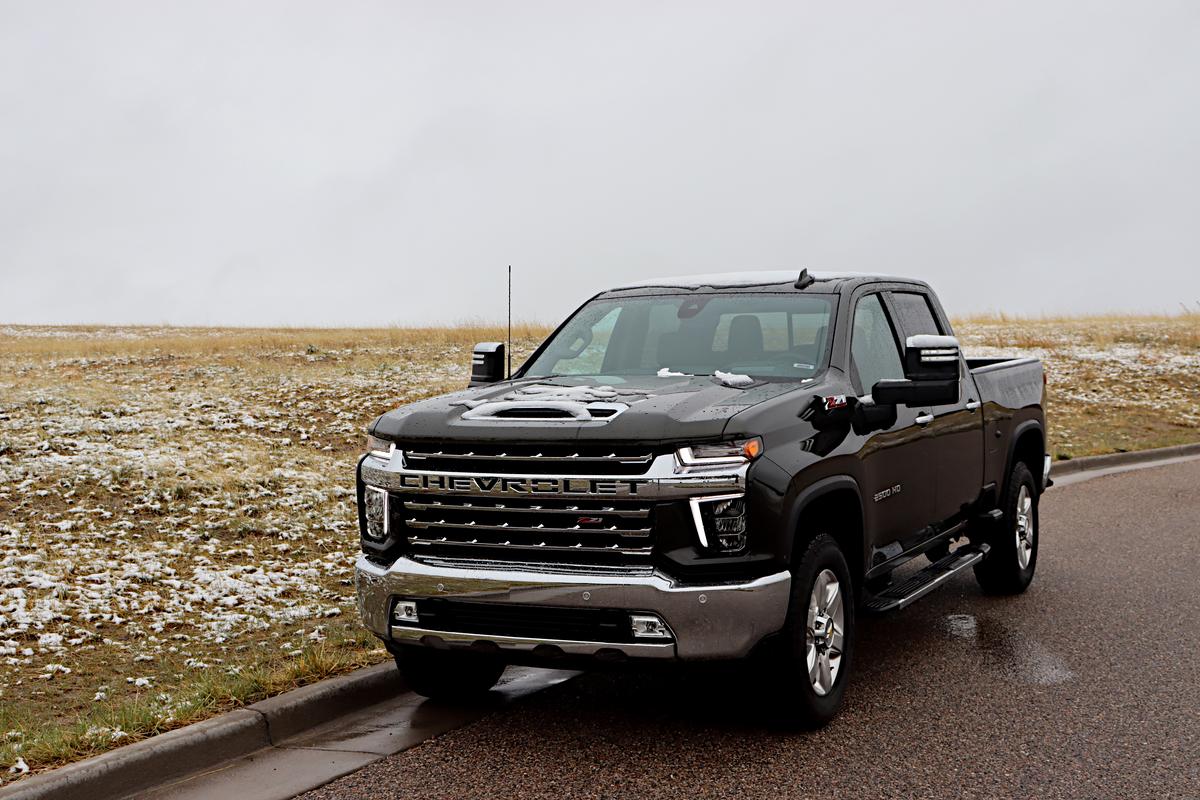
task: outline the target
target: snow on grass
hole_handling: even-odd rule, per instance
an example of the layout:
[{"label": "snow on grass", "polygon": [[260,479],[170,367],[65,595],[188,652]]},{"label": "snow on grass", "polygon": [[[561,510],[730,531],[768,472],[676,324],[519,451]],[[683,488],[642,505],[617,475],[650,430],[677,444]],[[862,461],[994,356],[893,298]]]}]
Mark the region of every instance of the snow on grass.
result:
[{"label": "snow on grass", "polygon": [[[466,384],[471,344],[402,332],[312,332],[274,332],[0,328],[0,729],[41,737],[93,709],[140,701],[146,693],[200,691],[216,674],[235,676],[269,662],[274,670],[302,660],[309,649],[362,638],[353,600],[353,565],[358,553],[353,471],[368,422],[391,407]],[[19,751],[0,741],[0,780]],[[175,713],[158,703],[142,724],[156,726]],[[123,722],[98,740],[135,730]]]},{"label": "snow on grass", "polygon": [[1175,444],[1200,439],[1200,396],[1195,389],[1200,381],[1200,313],[1173,317],[1022,320],[1006,319],[966,320],[955,325],[966,354],[987,357],[1010,355],[1033,356],[1043,360],[1048,370],[1048,415],[1052,453],[1064,457]]}]

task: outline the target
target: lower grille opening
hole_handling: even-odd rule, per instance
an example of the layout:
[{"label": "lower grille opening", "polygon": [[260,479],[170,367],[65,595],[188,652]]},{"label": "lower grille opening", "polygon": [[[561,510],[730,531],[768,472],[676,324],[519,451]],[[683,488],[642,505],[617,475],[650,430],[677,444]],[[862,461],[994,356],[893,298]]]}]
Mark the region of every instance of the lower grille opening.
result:
[{"label": "lower grille opening", "polygon": [[628,611],[621,609],[587,608],[514,605],[434,598],[417,600],[419,626],[425,630],[478,634],[482,636],[509,636],[526,638],[597,642],[618,644],[635,642]]}]

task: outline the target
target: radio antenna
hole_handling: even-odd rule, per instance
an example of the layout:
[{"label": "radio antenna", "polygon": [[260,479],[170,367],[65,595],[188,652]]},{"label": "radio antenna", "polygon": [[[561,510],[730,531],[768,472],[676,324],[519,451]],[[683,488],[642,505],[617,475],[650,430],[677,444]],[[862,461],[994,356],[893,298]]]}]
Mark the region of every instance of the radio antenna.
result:
[{"label": "radio antenna", "polygon": [[511,380],[512,353],[512,268],[509,264],[507,269],[508,279],[508,318],[506,354],[507,358],[507,377]]}]

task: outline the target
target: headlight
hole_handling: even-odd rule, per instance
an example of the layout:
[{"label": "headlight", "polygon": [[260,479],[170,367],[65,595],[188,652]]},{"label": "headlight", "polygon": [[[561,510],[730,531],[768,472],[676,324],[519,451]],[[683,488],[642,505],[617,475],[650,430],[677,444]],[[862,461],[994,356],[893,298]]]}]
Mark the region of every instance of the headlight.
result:
[{"label": "headlight", "polygon": [[367,453],[389,460],[395,447],[395,443],[383,438],[372,435],[367,435]]},{"label": "headlight", "polygon": [[677,462],[684,467],[696,467],[743,464],[758,458],[763,452],[763,442],[759,436],[726,443],[699,445],[680,448],[676,454]]}]

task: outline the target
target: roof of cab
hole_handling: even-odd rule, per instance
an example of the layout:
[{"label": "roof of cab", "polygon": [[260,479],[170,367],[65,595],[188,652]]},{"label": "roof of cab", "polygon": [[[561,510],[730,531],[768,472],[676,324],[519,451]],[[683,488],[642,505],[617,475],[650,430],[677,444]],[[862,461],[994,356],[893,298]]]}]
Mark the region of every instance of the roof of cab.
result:
[{"label": "roof of cab", "polygon": [[[662,277],[620,285],[607,291],[655,288],[672,288],[693,290],[703,288],[729,288],[786,285],[790,287],[794,286],[800,274],[800,270],[751,271]],[[810,270],[808,274],[816,283],[852,281],[868,282],[877,280],[920,283],[915,280],[879,274],[844,272],[823,272]]]}]

